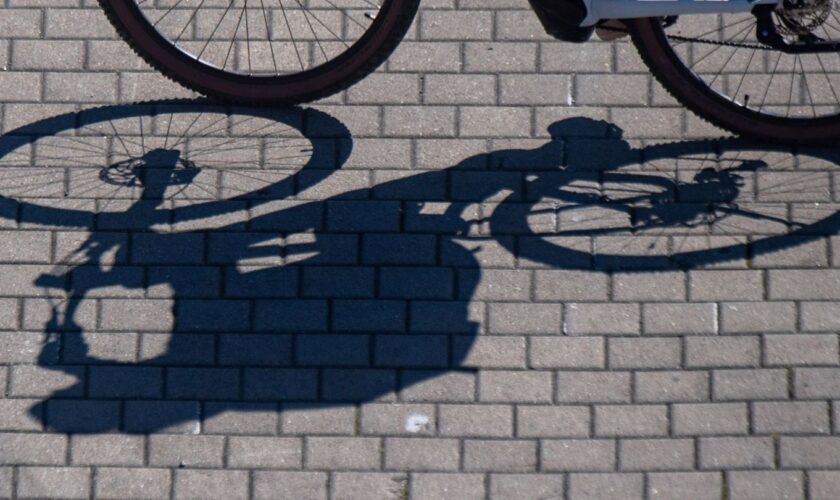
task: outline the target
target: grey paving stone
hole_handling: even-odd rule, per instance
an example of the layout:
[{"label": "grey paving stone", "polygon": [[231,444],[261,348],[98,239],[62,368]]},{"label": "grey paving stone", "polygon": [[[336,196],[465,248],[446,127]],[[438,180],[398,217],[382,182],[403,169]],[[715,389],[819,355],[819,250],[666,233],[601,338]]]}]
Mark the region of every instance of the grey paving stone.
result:
[{"label": "grey paving stone", "polygon": [[464,442],[464,468],[468,471],[491,471],[514,472],[526,472],[535,471],[537,467],[537,442],[533,440],[508,441],[492,440],[481,440],[471,439]]},{"label": "grey paving stone", "polygon": [[541,458],[540,463],[543,470],[548,471],[607,471],[614,470],[617,461],[615,441],[602,439],[561,439],[557,440],[544,440],[540,448]]},{"label": "grey paving stone", "polygon": [[169,498],[171,479],[171,471],[166,469],[144,468],[129,468],[103,467],[97,469],[94,489],[96,497],[120,499],[139,498],[162,499]]},{"label": "grey paving stone", "polygon": [[595,407],[595,435],[616,437],[631,436],[635,437],[660,436],[667,434],[668,420],[667,409],[666,405],[601,405]]},{"label": "grey paving stone", "polygon": [[716,400],[770,399],[787,399],[789,390],[787,370],[779,369],[722,369],[712,371],[712,397]]},{"label": "grey paving stone", "polygon": [[158,434],[150,436],[148,440],[149,456],[149,464],[153,466],[170,467],[221,467],[224,462],[224,452],[225,440],[224,436],[188,435],[174,435]]},{"label": "grey paving stone", "polygon": [[674,433],[678,435],[740,434],[748,433],[747,405],[743,403],[686,403],[673,405],[672,414]]},{"label": "grey paving stone", "polygon": [[710,303],[685,304],[681,303],[644,303],[642,310],[643,334],[711,335],[717,334],[719,329],[717,304]]},{"label": "grey paving stone", "polygon": [[728,495],[732,500],[765,499],[769,500],[784,499],[798,500],[804,498],[803,480],[801,472],[795,471],[738,471],[727,473]]},{"label": "grey paving stone", "polygon": [[29,464],[34,465],[60,465],[64,464],[68,442],[67,436],[56,434],[4,433],[0,433],[0,462],[4,465]]},{"label": "grey paving stone", "polygon": [[[434,434],[438,426],[437,411],[434,406],[421,404],[387,403],[373,403],[362,406],[360,416],[360,426],[362,434],[379,435],[430,435]],[[352,421],[345,412],[341,420],[348,423]],[[331,429],[339,428],[340,424],[326,427],[325,432],[330,432]],[[304,415],[309,412],[301,411]]]},{"label": "grey paving stone", "polygon": [[809,482],[809,495],[812,500],[827,500],[836,497],[840,490],[840,474],[836,471],[813,471],[808,474]]},{"label": "grey paving stone", "polygon": [[453,471],[458,469],[460,457],[459,441],[455,439],[413,438],[386,438],[385,443],[385,468],[390,470],[443,471]]},{"label": "grey paving stone", "polygon": [[258,499],[289,498],[295,498],[303,500],[325,500],[327,496],[327,474],[320,472],[280,471],[255,471],[253,479],[253,496]]},{"label": "grey paving stone", "polygon": [[496,334],[555,334],[560,333],[562,313],[562,306],[558,304],[514,303],[494,303],[489,303],[489,332]]},{"label": "grey paving stone", "polygon": [[605,366],[605,339],[597,337],[544,337],[540,336],[530,338],[529,359],[531,366],[538,368],[566,368],[570,369],[577,368],[585,369],[590,368],[601,368]]},{"label": "grey paving stone", "polygon": [[500,370],[479,373],[479,397],[481,401],[492,402],[529,402],[534,403],[551,401],[552,384],[551,380],[552,374],[546,371],[533,371],[527,372]]},{"label": "grey paving stone", "polygon": [[183,469],[175,471],[174,484],[174,490],[175,498],[193,499],[191,498],[206,498],[244,499],[248,497],[248,475],[246,471],[239,470],[187,469]]},{"label": "grey paving stone", "polygon": [[453,497],[475,500],[485,498],[485,481],[483,475],[479,474],[417,474],[412,477],[411,486],[411,498],[445,499]]},{"label": "grey paving stone", "polygon": [[795,434],[802,433],[830,433],[829,414],[829,408],[827,403],[821,402],[753,402],[752,407],[752,427],[754,432],[762,434],[773,433]]},{"label": "grey paving stone", "polygon": [[825,365],[838,365],[839,354],[836,335],[802,334],[790,335],[770,335],[765,337],[765,362],[769,365],[806,365],[810,364]]},{"label": "grey paving stone", "polygon": [[278,418],[277,405],[269,403],[252,403],[226,402],[205,402],[203,406],[204,415],[202,423],[202,429],[205,433],[235,435],[241,434],[264,435],[276,434],[278,427]]},{"label": "grey paving stone", "polygon": [[640,313],[638,304],[626,304],[612,303],[608,304],[586,303],[571,303],[566,306],[564,319],[563,332],[568,335],[585,335],[590,334],[603,335],[607,334],[624,335],[637,335],[640,331]]},{"label": "grey paving stone", "polygon": [[689,296],[691,301],[732,301],[761,300],[764,292],[763,272],[754,270],[698,270],[689,272]]},{"label": "grey paving stone", "polygon": [[682,347],[679,339],[673,338],[612,338],[608,340],[609,350],[608,362],[611,369],[640,369],[649,368],[653,369],[676,368],[680,366],[682,355]]},{"label": "grey paving stone", "polygon": [[481,368],[523,368],[527,366],[527,338],[520,336],[502,336],[498,337],[488,336],[481,336],[477,338],[472,338],[466,335],[454,337],[454,351],[458,353],[468,351],[467,355],[463,361],[461,366]]},{"label": "grey paving stone", "polygon": [[680,470],[692,470],[695,466],[695,448],[693,439],[625,439],[620,441],[619,448],[619,457],[620,469],[625,471]]},{"label": "grey paving stone", "polygon": [[766,469],[773,468],[775,464],[775,446],[772,437],[748,436],[750,437],[704,437],[699,439],[699,468],[706,469],[733,469],[737,468],[752,469]]},{"label": "grey paving stone", "polygon": [[685,350],[686,366],[691,368],[728,367],[757,367],[760,362],[760,338],[753,336],[733,336],[731,337],[690,337],[685,339]]},{"label": "grey paving stone", "polygon": [[564,477],[559,474],[491,474],[489,496],[494,499],[509,500],[524,498],[543,498],[550,499],[563,497],[564,491]]},{"label": "grey paving stone", "polygon": [[780,442],[780,449],[781,465],[786,468],[798,467],[805,468],[836,468],[840,459],[838,453],[840,449],[840,438],[834,437],[792,437],[784,436]]},{"label": "grey paving stone", "polygon": [[609,277],[603,273],[580,271],[556,270],[539,270],[535,272],[536,298],[542,301],[606,301],[609,293]]},{"label": "grey paving stone", "polygon": [[565,406],[559,407],[553,406],[519,405],[516,410],[517,435],[521,437],[554,438],[584,438],[589,436],[591,427],[591,410],[585,406]]},{"label": "grey paving stone", "polygon": [[[43,429],[43,409],[38,406],[40,400],[36,399],[17,398],[13,399],[0,399],[0,430],[5,431],[37,431]],[[0,383],[0,387],[4,389],[2,392],[5,392],[5,384]],[[0,377],[0,382],[4,382],[3,377]]]},{"label": "grey paving stone", "polygon": [[640,371],[635,373],[635,397],[637,402],[684,402],[709,401],[709,378],[707,373],[702,371],[656,371],[646,372]]},{"label": "grey paving stone", "polygon": [[591,474],[577,473],[570,475],[569,486],[569,499],[574,500],[597,499],[621,499],[634,500],[643,498],[643,478],[641,474]]},{"label": "grey paving stone", "polygon": [[347,437],[311,437],[306,440],[306,461],[304,465],[308,469],[374,470],[378,468],[381,461],[381,440],[377,438]]},{"label": "grey paving stone", "polygon": [[647,492],[652,500],[677,500],[690,497],[699,500],[715,500],[720,499],[722,479],[720,473],[680,472],[662,472],[648,474]]},{"label": "grey paving stone", "polygon": [[103,465],[114,466],[123,465],[127,466],[144,464],[144,455],[145,439],[141,436],[128,436],[113,434],[104,434],[102,435],[76,435],[71,438],[70,462],[74,465]]},{"label": "grey paving stone", "polygon": [[721,307],[721,332],[726,333],[769,333],[794,331],[796,319],[795,306],[792,302],[740,302],[736,303],[724,303]]},{"label": "grey paving stone", "polygon": [[11,499],[14,489],[12,480],[13,476],[13,469],[10,467],[4,467],[0,469],[0,494]]},{"label": "grey paving stone", "polygon": [[332,497],[337,499],[348,500],[362,500],[366,499],[389,500],[395,498],[406,498],[409,494],[409,483],[408,476],[403,473],[380,473],[368,472],[364,473],[344,472],[339,472],[334,474],[331,487]]},{"label": "grey paving stone", "polygon": [[564,372],[557,372],[556,384],[557,400],[566,403],[592,403],[629,402],[631,398],[631,372],[585,371],[574,371]]},{"label": "grey paving stone", "polygon": [[512,437],[514,416],[513,409],[508,405],[465,405],[445,404],[439,406],[439,417],[438,432],[443,436],[480,437]]},{"label": "grey paving stone", "polygon": [[90,476],[91,472],[89,468],[51,467],[21,467],[18,472],[17,492],[18,498],[88,498],[90,494],[91,480]]}]

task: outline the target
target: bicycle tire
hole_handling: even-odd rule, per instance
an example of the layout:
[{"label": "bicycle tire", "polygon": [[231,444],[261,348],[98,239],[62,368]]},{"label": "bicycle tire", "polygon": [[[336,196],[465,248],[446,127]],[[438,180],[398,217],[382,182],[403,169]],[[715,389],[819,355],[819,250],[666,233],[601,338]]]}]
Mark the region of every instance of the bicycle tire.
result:
[{"label": "bicycle tire", "polygon": [[401,41],[412,22],[420,0],[385,0],[369,27],[347,50],[317,66],[306,69],[301,61],[301,71],[269,75],[246,74],[213,65],[194,56],[160,32],[135,1],[109,0],[98,0],[106,15],[122,39],[149,64],[168,78],[190,89],[212,98],[226,102],[249,104],[276,104],[287,105],[308,102],[332,95],[351,86],[372,72],[383,63]]},{"label": "bicycle tire", "polygon": [[[662,25],[662,20],[658,18],[640,18],[627,21],[632,40],[644,62],[654,76],[670,94],[691,111],[708,122],[747,138],[793,145],[821,145],[835,143],[840,137],[840,114],[808,118],[778,116],[750,109],[747,104],[741,103],[716,91],[683,61],[677,54]],[[834,102],[835,109],[840,102]]]}]

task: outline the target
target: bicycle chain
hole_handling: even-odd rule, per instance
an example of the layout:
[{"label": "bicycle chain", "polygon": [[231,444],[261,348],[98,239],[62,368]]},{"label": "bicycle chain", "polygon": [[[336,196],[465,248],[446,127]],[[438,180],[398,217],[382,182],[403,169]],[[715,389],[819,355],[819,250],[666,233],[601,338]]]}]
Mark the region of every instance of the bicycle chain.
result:
[{"label": "bicycle chain", "polygon": [[[737,43],[733,42],[712,40],[668,34],[666,32],[665,37],[671,40],[683,42],[696,42],[719,46],[725,46],[741,48],[750,48],[760,50],[775,50],[771,47],[766,45]],[[604,26],[598,26],[599,29],[629,34],[629,30],[620,28]]]}]

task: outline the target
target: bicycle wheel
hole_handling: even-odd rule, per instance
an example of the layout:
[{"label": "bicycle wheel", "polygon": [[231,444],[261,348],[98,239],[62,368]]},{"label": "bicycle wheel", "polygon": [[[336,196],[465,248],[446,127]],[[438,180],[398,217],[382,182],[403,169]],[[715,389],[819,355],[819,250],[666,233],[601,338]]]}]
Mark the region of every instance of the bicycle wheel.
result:
[{"label": "bicycle wheel", "polygon": [[[831,177],[839,158],[829,152],[816,150],[792,153],[783,149],[774,150],[742,143],[703,141],[652,146],[635,151],[644,161],[618,165],[608,171],[596,172],[586,168],[566,168],[561,175],[538,172],[528,176],[523,190],[514,190],[496,206],[489,217],[491,234],[517,233],[519,238],[499,239],[524,265],[561,266],[566,268],[632,270],[687,269],[702,267],[773,267],[803,264],[828,265],[818,260],[827,238],[840,232],[840,207],[832,198]],[[786,252],[805,245],[814,252]]]},{"label": "bicycle wheel", "polygon": [[384,61],[400,41],[411,23],[420,0],[225,0],[220,2],[203,0],[98,0],[119,33],[148,63],[176,82],[206,95],[227,101],[267,104],[291,104],[310,101],[333,94],[348,87],[370,73]]},{"label": "bicycle wheel", "polygon": [[[634,44],[655,77],[673,96],[696,114],[716,125],[748,137],[790,144],[821,144],[836,141],[840,135],[840,49],[832,49],[831,43],[840,42],[840,21],[833,0],[815,0],[802,8],[787,7],[787,2],[763,17],[783,40],[807,49],[801,52],[791,52],[758,40],[756,30],[759,17],[751,13],[695,15],[667,19],[655,18],[636,19],[628,22]],[[812,40],[828,51],[815,51],[801,40]]]}]

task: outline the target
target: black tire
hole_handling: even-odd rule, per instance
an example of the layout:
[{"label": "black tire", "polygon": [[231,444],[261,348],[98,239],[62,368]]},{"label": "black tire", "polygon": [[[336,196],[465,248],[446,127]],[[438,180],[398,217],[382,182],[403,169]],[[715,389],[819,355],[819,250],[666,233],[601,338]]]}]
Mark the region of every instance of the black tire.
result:
[{"label": "black tire", "polygon": [[[697,115],[713,124],[745,137],[778,143],[808,145],[835,144],[840,137],[840,114],[836,114],[839,103],[835,100],[832,106],[834,114],[818,116],[802,117],[782,116],[764,111],[761,106],[756,110],[714,89],[678,56],[666,34],[660,18],[640,18],[626,21],[630,29],[632,39],[641,57],[656,78],[670,94]],[[776,66],[782,53],[773,51],[771,57],[778,56]],[[692,16],[685,16],[686,22],[690,22]],[[797,70],[794,63],[792,74]],[[799,60],[800,67],[805,68]]]},{"label": "black tire", "polygon": [[[166,76],[184,86],[207,96],[227,102],[258,104],[293,104],[311,101],[331,95],[347,88],[372,72],[391,54],[409,28],[419,5],[419,0],[383,0],[381,6],[366,30],[349,44],[339,39],[347,47],[333,57],[324,52],[325,62],[306,68],[302,59],[300,69],[280,74],[274,61],[275,73],[252,73],[217,65],[201,59],[201,53],[196,57],[184,48],[186,44],[178,39],[174,42],[157,28],[134,0],[98,0],[101,6],[121,37],[147,62]],[[267,39],[272,58],[275,57],[270,34]],[[237,36],[239,28],[238,24],[232,38]],[[250,44],[248,50],[248,63],[250,67]],[[270,33],[266,18],[266,32]],[[247,1],[242,12],[247,12]],[[203,2],[195,10],[197,14]]]}]

